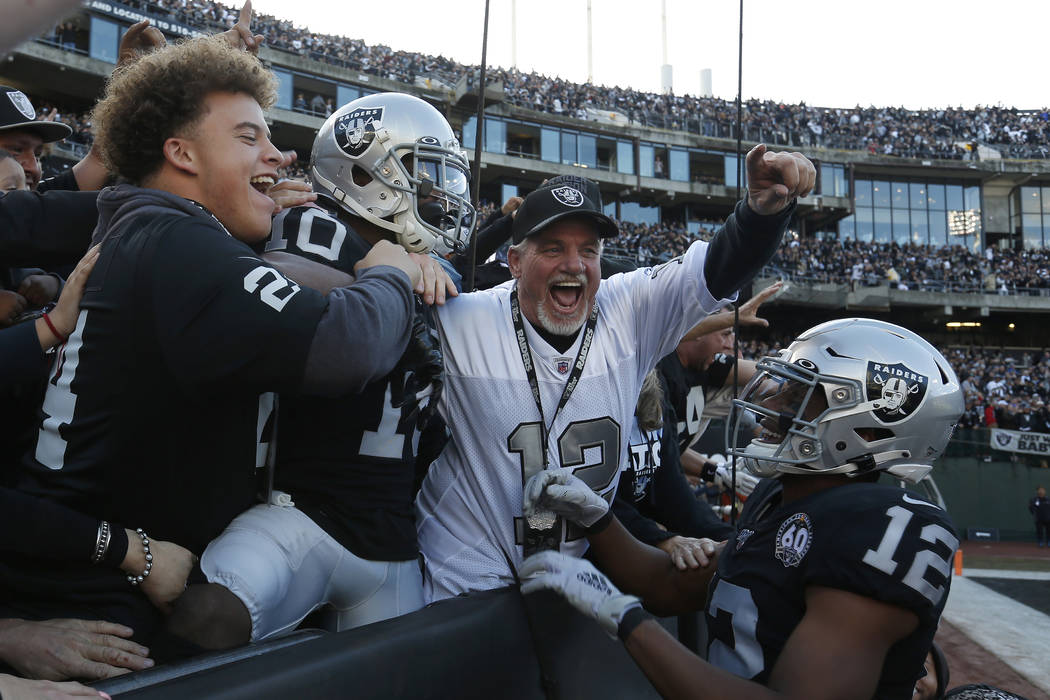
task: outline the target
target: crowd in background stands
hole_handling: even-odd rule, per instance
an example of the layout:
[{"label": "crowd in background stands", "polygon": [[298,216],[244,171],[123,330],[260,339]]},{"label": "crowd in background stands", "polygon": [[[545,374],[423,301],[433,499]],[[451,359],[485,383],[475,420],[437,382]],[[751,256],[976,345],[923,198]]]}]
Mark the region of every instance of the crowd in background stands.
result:
[{"label": "crowd in background stands", "polygon": [[1050,256],[1045,249],[1005,250],[989,248],[981,253],[975,253],[960,246],[935,247],[931,245],[860,242],[854,240],[816,239],[787,240],[770,264],[787,277],[813,282],[847,283],[854,287],[888,284],[904,290],[979,292],[1005,294],[1050,295]]},{"label": "crowd in background stands", "polygon": [[[915,111],[901,107],[827,108],[752,99],[745,102],[743,113],[744,139],[804,147],[817,145],[900,157],[962,159],[975,157],[978,143],[992,146],[1007,158],[1045,158],[1050,156],[1050,112],[1046,109],[1027,111],[1004,107],[947,108]],[[509,69],[495,69],[490,73],[492,82],[502,81],[506,101],[526,108],[587,120],[598,118],[600,113],[616,112],[639,124],[735,139],[736,103],[713,97],[680,96],[641,92],[626,88],[573,83],[563,79]],[[412,85],[439,82],[451,88],[464,73],[471,79],[479,68],[458,63],[445,57],[395,50],[383,45],[368,45],[358,39],[313,33],[270,15],[255,15],[253,26],[270,47],[346,68]],[[126,5],[206,31],[230,28],[236,21],[237,9],[208,0],[127,0]],[[323,116],[332,109],[328,95],[296,95],[296,109]],[[71,26],[59,25],[48,37],[66,47],[76,45]]]}]

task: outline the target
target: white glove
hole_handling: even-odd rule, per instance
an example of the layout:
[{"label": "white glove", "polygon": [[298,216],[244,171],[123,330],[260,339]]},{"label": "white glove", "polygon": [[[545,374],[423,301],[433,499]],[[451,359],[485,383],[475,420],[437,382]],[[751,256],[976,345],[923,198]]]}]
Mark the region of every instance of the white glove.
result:
[{"label": "white glove", "polygon": [[586,528],[591,526],[604,516],[609,510],[609,503],[584,482],[572,474],[572,468],[556,468],[542,471],[532,476],[525,485],[523,492],[523,513],[526,518],[534,518],[546,511],[552,512],[568,520]]},{"label": "white glove", "polygon": [[558,592],[577,610],[598,622],[607,633],[616,638],[619,625],[627,611],[641,605],[637,597],[623,594],[587,560],[548,550],[533,555],[526,559],[519,570],[522,594],[528,594],[545,588]]},{"label": "white glove", "polygon": [[[737,493],[745,497],[749,496],[757,485],[760,480],[744,469],[738,468],[736,474],[736,489]],[[717,466],[713,482],[722,489],[728,491],[732,489],[732,470],[730,466],[724,463]]]}]

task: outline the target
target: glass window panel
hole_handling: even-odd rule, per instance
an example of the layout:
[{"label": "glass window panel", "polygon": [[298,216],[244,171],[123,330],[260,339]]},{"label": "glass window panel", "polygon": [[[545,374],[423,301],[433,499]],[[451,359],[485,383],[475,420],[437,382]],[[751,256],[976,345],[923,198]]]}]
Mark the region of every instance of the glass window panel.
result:
[{"label": "glass window panel", "polygon": [[621,221],[654,225],[659,223],[659,208],[654,206],[644,206],[636,202],[621,202]]},{"label": "glass window panel", "polygon": [[1021,211],[1025,213],[1037,213],[1041,211],[1040,198],[1040,187],[1022,187],[1020,201],[1021,207]]},{"label": "glass window panel", "polygon": [[604,204],[602,210],[605,215],[611,218],[616,219],[616,201],[611,201]]},{"label": "glass window panel", "polygon": [[291,110],[293,106],[293,81],[292,76],[289,72],[276,69],[271,70],[278,82],[277,91],[277,99],[275,105],[277,108]]},{"label": "glass window panel", "polygon": [[873,218],[872,209],[867,207],[856,208],[855,215],[855,228],[856,240],[864,242],[870,242],[873,238]]},{"label": "glass window panel", "polygon": [[891,220],[891,210],[884,207],[876,207],[874,210],[874,241],[878,243],[883,243],[890,242],[892,233]]},{"label": "glass window panel", "polygon": [[550,162],[560,162],[560,135],[557,130],[546,128],[541,128],[541,159]]},{"label": "glass window panel", "polygon": [[834,164],[824,163],[820,163],[820,169],[821,189],[820,194],[834,196],[835,178],[835,168]]},{"label": "glass window panel", "polygon": [[855,236],[855,219],[853,215],[850,215],[839,221],[838,228],[838,236],[839,240],[853,239]]},{"label": "glass window panel", "polygon": [[966,209],[979,211],[981,207],[980,188],[976,186],[967,186],[964,191],[964,208]]},{"label": "glass window panel", "polygon": [[890,183],[886,181],[872,181],[872,200],[875,207],[890,207]]},{"label": "glass window panel", "polygon": [[639,148],[639,175],[645,177],[653,177],[654,169],[654,146],[642,144]]},{"label": "glass window panel", "polygon": [[475,116],[472,116],[464,121],[462,131],[462,145],[464,149],[475,149],[476,145],[476,134],[477,124]]},{"label": "glass window panel", "polygon": [[925,210],[927,207],[927,198],[926,185],[923,183],[909,183],[910,199],[910,207],[914,210]]},{"label": "glass window panel", "polygon": [[963,189],[961,185],[946,185],[946,208],[950,210],[959,210],[963,209]]},{"label": "glass window panel", "polygon": [[911,215],[911,241],[918,244],[925,245],[929,242],[929,228],[926,210],[918,211],[912,210]]},{"label": "glass window panel", "polygon": [[669,153],[669,171],[671,180],[689,182],[689,169],[688,152],[679,150],[672,149]]},{"label": "glass window panel", "polygon": [[[893,241],[903,244],[911,241],[911,233],[908,209],[895,209],[892,210],[892,221]],[[907,193],[906,187],[903,191]]]},{"label": "glass window panel", "polygon": [[511,198],[519,195],[519,187],[514,185],[502,184],[501,187],[501,203],[505,203]]},{"label": "glass window panel", "polygon": [[1038,248],[1042,246],[1043,236],[1043,230],[1041,216],[1038,214],[1024,214],[1022,217],[1022,225],[1024,244],[1024,248]]},{"label": "glass window panel", "polygon": [[485,134],[484,149],[488,152],[493,153],[506,154],[506,124],[503,120],[490,118],[486,118],[484,125],[484,136]]},{"label": "glass window panel", "polygon": [[872,198],[872,185],[871,181],[858,179],[854,181],[854,199],[856,206],[871,206]]},{"label": "glass window panel", "polygon": [[337,109],[360,97],[361,93],[360,89],[351,86],[341,85],[337,85],[337,92],[336,107]]},{"label": "glass window panel", "polygon": [[616,172],[624,174],[634,174],[634,158],[633,143],[624,141],[618,141],[616,150],[617,156]]},{"label": "glass window panel", "polygon": [[936,246],[943,246],[947,244],[947,227],[946,216],[943,211],[929,211],[929,220],[930,244]]},{"label": "glass window panel", "polygon": [[907,183],[895,182],[891,186],[891,198],[893,209],[906,209],[909,205],[909,187]]},{"label": "glass window panel", "polygon": [[564,164],[573,164],[577,163],[577,134],[572,132],[561,132],[561,162]]},{"label": "glass window panel", "polygon": [[91,16],[89,42],[89,57],[111,63],[116,63],[119,38],[119,26],[114,22]]},{"label": "glass window panel", "polygon": [[1042,204],[1042,212],[1045,214],[1050,214],[1050,188],[1042,187],[1040,193],[1040,197]]},{"label": "glass window panel", "polygon": [[946,201],[945,196],[945,189],[943,184],[927,184],[927,200],[930,209],[944,210]]},{"label": "glass window panel", "polygon": [[845,168],[842,166],[836,166],[835,173],[836,181],[835,196],[844,197],[848,196],[848,182],[846,177]]},{"label": "glass window panel", "polygon": [[595,136],[581,133],[578,137],[578,163],[589,168],[595,168],[597,165],[597,140]]}]

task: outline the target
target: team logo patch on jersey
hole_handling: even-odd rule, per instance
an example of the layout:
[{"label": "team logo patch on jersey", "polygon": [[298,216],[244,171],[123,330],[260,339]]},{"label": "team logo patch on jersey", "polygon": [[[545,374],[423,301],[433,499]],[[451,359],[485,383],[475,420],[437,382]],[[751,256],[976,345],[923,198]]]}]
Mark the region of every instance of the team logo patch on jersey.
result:
[{"label": "team logo patch on jersey", "polygon": [[811,546],[813,535],[812,523],[806,513],[796,513],[784,521],[777,532],[776,541],[776,558],[783,562],[785,567],[797,567],[801,562]]},{"label": "team logo patch on jersey", "polygon": [[559,202],[567,206],[576,207],[581,206],[584,200],[582,193],[573,187],[565,186],[554,188],[551,192],[552,196]]},{"label": "team logo patch on jersey", "polygon": [[866,391],[868,401],[879,401],[881,406],[873,411],[876,417],[884,423],[895,423],[909,418],[922,403],[926,395],[929,378],[912,370],[900,362],[890,365],[869,361],[867,374]]},{"label": "team logo patch on jersey", "polygon": [[30,101],[26,95],[20,91],[9,91],[7,96],[17,110],[28,120],[33,120],[35,117],[35,111]]},{"label": "team logo patch on jersey", "polygon": [[334,129],[334,137],[339,148],[349,156],[356,157],[365,152],[374,138],[376,129],[381,127],[383,118],[384,107],[356,109],[337,119]]},{"label": "team logo patch on jersey", "polygon": [[572,365],[573,359],[569,357],[557,357],[553,359],[553,364],[555,369],[559,374],[564,375],[568,373]]},{"label": "team logo patch on jersey", "polygon": [[750,536],[754,534],[754,530],[743,528],[738,532],[736,539],[736,548],[737,550],[741,549]]}]

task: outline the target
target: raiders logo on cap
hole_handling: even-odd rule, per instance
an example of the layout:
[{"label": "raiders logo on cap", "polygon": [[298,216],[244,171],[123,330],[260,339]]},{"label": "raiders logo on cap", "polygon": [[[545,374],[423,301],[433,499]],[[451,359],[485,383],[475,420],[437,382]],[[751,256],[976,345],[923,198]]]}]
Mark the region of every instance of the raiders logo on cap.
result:
[{"label": "raiders logo on cap", "polygon": [[888,364],[869,361],[867,367],[866,393],[868,401],[875,401],[879,403],[879,407],[873,410],[874,415],[884,423],[895,423],[909,418],[922,403],[926,395],[929,378],[910,369],[902,363]]},{"label": "raiders logo on cap", "polygon": [[6,93],[8,98],[16,109],[28,120],[33,120],[35,117],[35,111],[30,101],[26,95],[20,91],[14,90]]},{"label": "raiders logo on cap", "polygon": [[356,109],[338,118],[334,126],[334,137],[338,146],[343,152],[352,157],[357,157],[364,153],[371,144],[374,137],[376,129],[381,127],[382,123],[384,107]]},{"label": "raiders logo on cap", "polygon": [[582,193],[575,188],[567,186],[563,186],[551,190],[552,196],[559,202],[567,206],[574,207],[578,207],[583,204],[584,199]]}]

